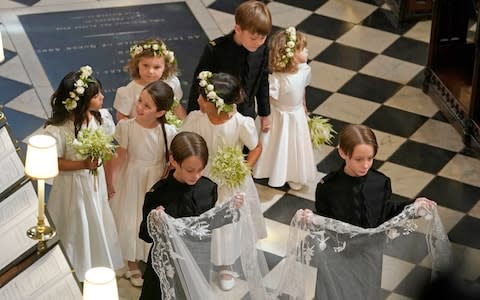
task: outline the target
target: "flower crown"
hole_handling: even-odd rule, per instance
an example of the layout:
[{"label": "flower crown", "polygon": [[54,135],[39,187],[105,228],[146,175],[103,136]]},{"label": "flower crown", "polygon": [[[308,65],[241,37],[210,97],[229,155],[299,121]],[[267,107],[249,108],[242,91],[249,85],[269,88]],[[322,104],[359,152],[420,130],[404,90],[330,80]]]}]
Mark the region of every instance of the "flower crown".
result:
[{"label": "flower crown", "polygon": [[289,27],[285,29],[286,38],[287,36],[287,41],[284,48],[283,47],[283,52],[281,56],[281,61],[280,63],[281,67],[285,67],[290,61],[294,56],[296,43],[296,29],[293,27]]},{"label": "flower crown", "polygon": [[159,55],[164,56],[169,63],[173,63],[175,60],[174,52],[167,49],[166,45],[162,42],[154,41],[148,41],[146,42],[132,45],[129,51],[131,58],[133,58],[141,53],[146,50],[150,50],[154,55],[155,56]]},{"label": "flower crown", "polygon": [[218,95],[213,84],[208,80],[213,77],[213,73],[209,71],[203,71],[199,73],[197,78],[200,79],[199,84],[200,87],[203,88],[208,101],[214,103],[217,109],[217,113],[224,112],[229,112],[233,111],[233,104],[225,104],[223,99],[220,97]]},{"label": "flower crown", "polygon": [[84,95],[86,89],[90,83],[95,83],[96,81],[91,75],[93,74],[93,70],[90,66],[86,65],[81,67],[79,71],[80,72],[79,79],[75,81],[73,91],[69,91],[69,96],[66,100],[62,101],[67,111],[73,111],[77,106],[77,101],[79,101],[80,97]]}]

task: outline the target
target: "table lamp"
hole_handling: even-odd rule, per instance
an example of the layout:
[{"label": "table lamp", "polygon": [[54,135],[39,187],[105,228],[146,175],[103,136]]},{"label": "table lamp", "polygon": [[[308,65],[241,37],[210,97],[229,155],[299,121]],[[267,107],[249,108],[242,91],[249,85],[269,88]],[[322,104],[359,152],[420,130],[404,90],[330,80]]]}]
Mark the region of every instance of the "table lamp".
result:
[{"label": "table lamp", "polygon": [[37,135],[31,137],[28,141],[27,151],[25,165],[25,172],[27,176],[37,180],[38,204],[38,220],[37,225],[28,229],[27,234],[30,238],[38,241],[37,250],[40,253],[46,250],[46,242],[54,236],[56,232],[53,228],[45,225],[45,203],[44,199],[45,189],[45,179],[54,178],[58,173],[58,161],[56,145],[56,141],[53,137],[46,135]]},{"label": "table lamp", "polygon": [[85,275],[85,279],[83,287],[83,300],[119,300],[115,273],[112,269],[105,267],[97,267],[88,270]]}]

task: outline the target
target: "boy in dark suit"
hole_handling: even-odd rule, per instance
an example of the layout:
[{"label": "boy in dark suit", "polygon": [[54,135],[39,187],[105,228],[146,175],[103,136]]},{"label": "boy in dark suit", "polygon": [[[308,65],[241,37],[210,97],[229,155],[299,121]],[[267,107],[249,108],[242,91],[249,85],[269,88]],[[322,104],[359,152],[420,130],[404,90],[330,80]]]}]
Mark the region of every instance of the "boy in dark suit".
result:
[{"label": "boy in dark suit", "polygon": [[[235,14],[235,24],[233,32],[209,42],[206,46],[195,71],[190,92],[187,112],[199,109],[197,101],[198,97],[198,74],[202,71],[210,71],[214,73],[223,72],[236,76],[240,81],[246,95],[245,101],[236,108],[241,114],[254,118],[259,115],[261,123],[262,131],[267,132],[270,127],[270,116],[268,73],[268,48],[265,43],[267,35],[270,33],[272,25],[270,12],[265,4],[259,1],[246,1],[237,7]],[[257,112],[255,108],[255,98],[257,106]]]}]

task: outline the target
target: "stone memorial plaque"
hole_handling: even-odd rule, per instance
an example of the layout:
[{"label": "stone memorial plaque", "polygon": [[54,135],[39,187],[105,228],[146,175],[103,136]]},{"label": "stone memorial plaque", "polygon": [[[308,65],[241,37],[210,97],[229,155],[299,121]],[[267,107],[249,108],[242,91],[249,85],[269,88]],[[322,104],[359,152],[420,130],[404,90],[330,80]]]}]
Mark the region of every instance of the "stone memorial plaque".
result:
[{"label": "stone memorial plaque", "polygon": [[81,65],[89,65],[93,67],[96,75],[102,83],[105,96],[104,107],[111,108],[117,88],[128,83],[130,79],[124,68],[129,58],[128,50],[131,44],[149,38],[161,38],[175,54],[180,72],[179,76],[184,94],[184,102],[188,95],[193,73],[208,38],[185,2],[173,3],[106,8],[34,14],[18,16],[43,67],[54,90],[58,87],[59,82],[68,72],[78,70]]}]

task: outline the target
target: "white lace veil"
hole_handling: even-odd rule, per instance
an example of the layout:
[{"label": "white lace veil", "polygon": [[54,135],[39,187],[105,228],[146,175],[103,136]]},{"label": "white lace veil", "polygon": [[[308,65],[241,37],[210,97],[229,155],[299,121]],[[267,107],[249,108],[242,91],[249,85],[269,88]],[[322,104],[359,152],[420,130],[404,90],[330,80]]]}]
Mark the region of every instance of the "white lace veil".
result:
[{"label": "white lace veil", "polygon": [[[255,247],[256,237],[247,201],[239,208],[235,207],[234,200],[229,200],[219,207],[215,207],[199,216],[174,219],[163,212],[153,211],[148,215],[148,230],[154,242],[151,255],[153,268],[160,279],[160,284],[162,292],[162,299],[166,300],[175,299],[242,299],[246,294],[248,299],[266,299],[266,292],[263,287],[262,277],[267,273],[267,266],[263,254],[257,251]],[[227,249],[235,249],[236,256],[231,265],[217,266],[212,263],[212,237],[214,230],[229,226],[229,232],[235,235],[229,242]],[[235,279],[235,287],[229,291],[224,291],[219,288],[219,271],[227,269],[239,277]]]},{"label": "white lace veil", "polygon": [[395,268],[386,269],[384,260],[386,255],[394,256],[400,253],[402,258],[411,259],[411,266],[420,265],[431,269],[431,279],[450,270],[451,258],[450,244],[444,230],[436,209],[422,212],[423,217],[419,217],[416,212],[417,207],[413,204],[408,206],[397,216],[375,228],[366,229],[336,220],[312,214],[308,215],[302,210],[298,210],[291,223],[287,253],[281,273],[278,286],[272,298],[289,299],[322,299],[334,300],[341,299],[362,299],[369,300],[380,299],[381,293],[382,270],[389,273],[396,272]]}]

